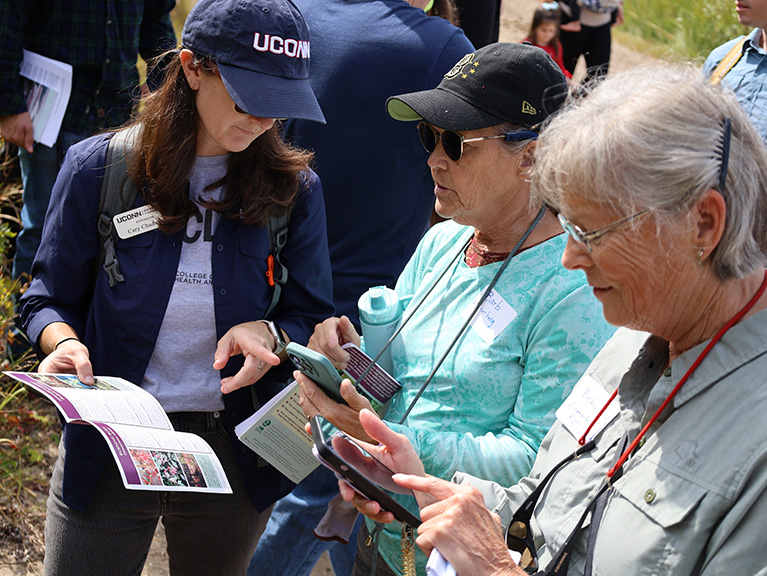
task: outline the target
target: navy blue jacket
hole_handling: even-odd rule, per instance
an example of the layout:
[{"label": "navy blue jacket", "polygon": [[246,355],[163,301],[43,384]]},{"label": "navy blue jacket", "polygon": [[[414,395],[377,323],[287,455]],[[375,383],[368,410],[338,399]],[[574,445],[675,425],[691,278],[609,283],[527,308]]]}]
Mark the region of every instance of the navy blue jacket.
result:
[{"label": "navy blue jacket", "polygon": [[[92,274],[100,243],[97,230],[98,208],[108,136],[97,136],[70,147],[53,190],[40,247],[33,268],[34,279],[22,300],[21,324],[32,342],[37,343],[45,325],[59,321],[71,325],[88,348],[95,375],[119,376],[140,385],[157,338],[174,281],[180,255],[183,231],[169,235],[156,230],[117,242],[117,253],[124,282],[110,288],[102,269],[93,284]],[[315,324],[333,315],[331,274],[327,245],[324,206],[319,178],[308,171],[291,216],[288,241],[280,256],[290,274],[273,317],[292,340],[306,343]],[[213,239],[212,268],[217,338],[236,324],[262,318],[273,294],[265,276],[269,244],[267,228],[244,225],[235,219],[221,218]],[[112,454],[98,432],[88,426],[65,426],[64,503],[78,510],[84,511]],[[252,502],[262,511],[294,486],[274,469],[257,460],[256,454],[238,441],[233,427],[255,411],[249,387],[224,395],[226,423]],[[271,383],[259,381],[254,388],[262,405],[279,389],[278,371],[273,369]],[[222,378],[234,374],[241,366],[242,356],[232,358],[221,372]],[[281,371],[290,375],[288,366]]]},{"label": "navy blue jacket", "polygon": [[475,50],[461,30],[440,17],[428,17],[423,11],[400,0],[295,0],[311,30],[312,53],[310,82],[328,123],[290,119],[285,124],[285,136],[299,146],[315,151],[315,166],[323,184],[333,276],[334,302],[338,314],[344,314],[359,326],[357,300],[370,287],[384,284],[392,287],[427,229],[434,202],[434,185],[427,162],[428,154],[420,144],[415,122],[400,122],[387,115],[385,104],[389,96],[437,87],[444,75],[465,55]]}]

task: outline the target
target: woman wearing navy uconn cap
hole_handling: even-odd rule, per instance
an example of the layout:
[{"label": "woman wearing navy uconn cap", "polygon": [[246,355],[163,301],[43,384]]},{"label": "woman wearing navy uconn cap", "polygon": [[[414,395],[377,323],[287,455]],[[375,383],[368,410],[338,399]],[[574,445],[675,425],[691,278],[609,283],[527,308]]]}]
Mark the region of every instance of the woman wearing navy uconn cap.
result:
[{"label": "woman wearing navy uconn cap", "polygon": [[[91,426],[66,425],[51,482],[46,529],[45,574],[140,575],[159,517],[166,528],[171,574],[243,575],[274,501],[293,486],[235,438],[233,427],[254,412],[254,396],[263,404],[276,392],[285,339],[306,342],[313,326],[333,312],[324,210],[319,181],[308,165],[311,155],[286,146],[279,137],[278,117],[325,121],[308,83],[309,35],[301,14],[289,0],[199,0],[185,23],[181,49],[171,54],[164,84],[149,97],[129,129],[89,139],[69,151],[56,184],[32,283],[23,300],[23,326],[43,359],[40,372],[75,373],[83,383],[93,383],[93,374],[124,377],[157,397],[175,429],[199,434],[214,448],[224,468],[234,494],[126,490],[106,442]],[[134,222],[140,210],[155,210],[157,225],[127,226],[101,266],[100,199],[108,148],[125,137],[128,175],[138,192],[136,201],[120,210],[113,221]],[[287,239],[278,260],[290,271],[276,298],[269,275],[276,272],[267,224],[287,222]],[[222,380],[256,385],[222,396]],[[200,481],[190,470],[189,482]]]}]

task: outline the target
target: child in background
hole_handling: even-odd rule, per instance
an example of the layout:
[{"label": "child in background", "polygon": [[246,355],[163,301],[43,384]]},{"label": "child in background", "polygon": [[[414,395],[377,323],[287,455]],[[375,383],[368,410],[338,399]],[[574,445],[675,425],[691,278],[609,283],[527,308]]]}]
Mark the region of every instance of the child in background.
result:
[{"label": "child in background", "polygon": [[535,11],[529,34],[525,40],[536,46],[541,48],[546,51],[557,64],[563,72],[568,80],[572,79],[572,74],[566,69],[564,63],[562,46],[559,40],[561,14],[558,2],[542,3]]}]

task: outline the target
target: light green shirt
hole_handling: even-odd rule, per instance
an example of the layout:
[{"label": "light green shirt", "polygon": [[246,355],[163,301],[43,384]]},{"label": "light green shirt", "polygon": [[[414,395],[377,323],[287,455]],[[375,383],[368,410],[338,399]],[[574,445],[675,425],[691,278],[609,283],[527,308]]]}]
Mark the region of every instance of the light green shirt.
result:
[{"label": "light green shirt", "polygon": [[[642,447],[625,463],[623,475],[610,492],[595,544],[593,575],[631,574],[636,575],[767,575],[767,549],[764,532],[767,521],[767,322],[767,311],[761,311],[733,327],[706,357],[655,424]],[[707,341],[683,354],[663,373],[668,356],[668,343],[658,337],[623,329],[605,346],[586,373],[610,391],[620,383],[620,414],[596,438],[596,449],[556,473],[535,509],[533,528],[541,565],[545,567],[574,526],[615,457],[616,445],[626,430],[632,440],[707,345]],[[531,476],[509,490],[459,474],[454,480],[470,482],[482,490],[487,506],[500,514],[505,530],[515,510],[548,470],[576,448],[576,439],[558,422],[543,442]],[[588,520],[579,535],[570,565],[569,576],[583,574],[589,526]]]},{"label": "light green shirt", "polygon": [[[559,262],[567,239],[564,233],[515,255],[496,285],[492,318],[497,325],[517,315],[488,342],[471,326],[458,341],[402,426],[393,423],[392,428],[407,435],[424,463],[427,473],[448,479],[458,470],[511,485],[530,472],[539,444],[555,420],[555,412],[598,351],[615,331],[603,318],[600,305],[585,282],[584,273],[565,270]],[[423,303],[392,346],[393,374],[404,387],[395,397],[385,418],[388,423],[398,422],[498,270],[501,262],[471,269],[461,258],[453,259],[473,233],[473,229],[449,221],[431,228],[398,280],[396,291],[401,296],[414,296],[404,314],[406,318],[443,271],[449,269]],[[393,569],[400,570],[400,525],[394,522],[381,536],[379,549]],[[426,557],[418,551],[418,573],[424,573]],[[418,511],[413,498],[401,497],[411,510]]]}]

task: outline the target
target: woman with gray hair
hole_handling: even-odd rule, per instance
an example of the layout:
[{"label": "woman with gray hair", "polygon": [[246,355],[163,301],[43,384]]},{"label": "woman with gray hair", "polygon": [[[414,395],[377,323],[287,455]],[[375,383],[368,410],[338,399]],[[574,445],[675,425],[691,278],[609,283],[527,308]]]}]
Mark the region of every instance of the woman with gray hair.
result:
[{"label": "woman with gray hair", "polygon": [[[369,436],[382,444],[368,449],[401,474],[394,477],[399,485],[417,491],[422,521],[417,542],[426,553],[437,547],[461,575],[500,574],[675,574],[764,574],[767,552],[761,536],[767,512],[767,293],[767,152],[735,98],[708,84],[695,69],[665,68],[636,70],[608,80],[552,121],[541,136],[532,183],[538,197],[556,210],[569,238],[562,260],[565,267],[583,271],[609,322],[622,327],[598,355],[558,414],[558,421],[544,440],[530,476],[509,489],[459,473],[449,482],[428,476],[406,440],[365,411],[359,417]],[[354,497],[358,509],[384,522],[392,518],[377,503]],[[352,500],[353,492],[342,484],[342,496]]]}]

